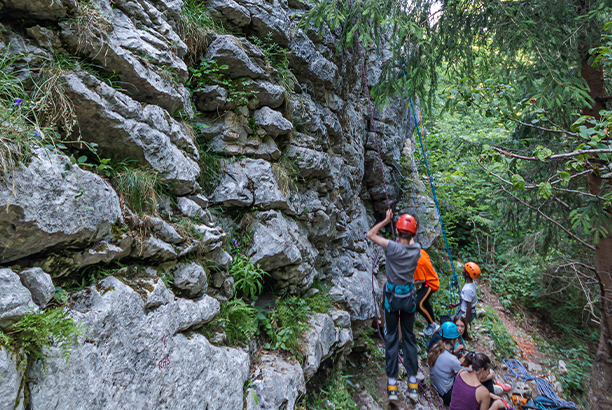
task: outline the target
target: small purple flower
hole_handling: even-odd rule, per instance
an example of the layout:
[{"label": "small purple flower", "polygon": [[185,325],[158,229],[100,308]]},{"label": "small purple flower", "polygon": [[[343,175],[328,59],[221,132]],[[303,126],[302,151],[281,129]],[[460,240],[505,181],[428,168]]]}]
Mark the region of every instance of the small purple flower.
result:
[{"label": "small purple flower", "polygon": [[18,98],[16,98],[14,104],[13,102],[13,106],[18,106],[22,101],[22,99]]},{"label": "small purple flower", "polygon": [[40,137],[40,133],[39,130],[35,130],[34,133],[34,137]]},{"label": "small purple flower", "polygon": [[238,243],[236,239],[234,238],[233,240],[234,246],[238,246]]},{"label": "small purple flower", "polygon": [[233,234],[231,232],[227,232],[229,233],[227,234],[231,236]]}]

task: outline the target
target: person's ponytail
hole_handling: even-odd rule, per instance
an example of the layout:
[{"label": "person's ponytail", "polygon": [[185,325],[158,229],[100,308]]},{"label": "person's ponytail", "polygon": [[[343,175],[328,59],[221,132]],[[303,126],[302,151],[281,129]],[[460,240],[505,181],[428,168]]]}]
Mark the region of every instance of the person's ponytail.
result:
[{"label": "person's ponytail", "polygon": [[434,366],[437,361],[438,357],[446,350],[445,344],[443,340],[440,340],[431,348],[427,355],[427,362],[430,368]]}]

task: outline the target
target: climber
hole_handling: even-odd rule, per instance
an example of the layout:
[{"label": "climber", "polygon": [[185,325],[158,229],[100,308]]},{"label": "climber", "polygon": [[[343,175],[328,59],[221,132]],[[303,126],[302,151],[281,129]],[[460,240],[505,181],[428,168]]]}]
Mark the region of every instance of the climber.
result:
[{"label": "climber", "polygon": [[398,401],[398,389],[397,380],[398,374],[399,330],[398,326],[401,322],[402,344],[404,363],[408,377],[408,397],[414,401],[418,401],[418,386],[416,378],[418,366],[416,337],[413,330],[416,308],[414,282],[414,273],[419,260],[421,246],[414,240],[417,229],[417,223],[413,216],[407,214],[401,215],[396,224],[399,236],[398,242],[391,241],[378,235],[379,230],[393,220],[393,212],[389,209],[384,220],[373,226],[367,234],[367,238],[384,248],[386,252],[386,277],[387,281],[384,286],[385,344],[386,374],[388,378],[388,397],[390,401]]},{"label": "climber", "polygon": [[460,297],[461,299],[459,303],[449,304],[449,308],[454,308],[460,305],[460,309],[454,317],[454,319],[460,316],[465,317],[468,324],[475,318],[475,307],[478,301],[477,294],[477,288],[474,282],[480,275],[481,271],[479,266],[475,263],[470,261],[464,264],[463,275],[466,283],[462,289]]},{"label": "climber", "polygon": [[429,300],[430,296],[438,290],[440,286],[439,278],[434,268],[428,255],[425,250],[421,249],[420,256],[415,272],[414,281],[415,285],[420,284],[424,284],[417,293],[416,300],[417,310],[427,321],[428,325],[423,331],[426,336],[430,336],[440,328],[435,321],[435,317],[432,306]]},{"label": "climber", "polygon": [[454,381],[457,373],[462,369],[462,364],[465,358],[458,358],[454,355],[451,352],[457,341],[460,336],[456,325],[450,321],[443,323],[438,333],[442,337],[430,350],[427,355],[427,361],[430,368],[430,376],[432,384],[442,399],[446,407],[450,404]]},{"label": "climber", "polygon": [[452,391],[449,410],[497,410],[505,408],[504,402],[497,396],[491,393],[482,383],[490,379],[491,361],[487,355],[480,353],[475,354],[470,353],[468,359],[471,363],[471,367],[460,371],[455,378]]}]

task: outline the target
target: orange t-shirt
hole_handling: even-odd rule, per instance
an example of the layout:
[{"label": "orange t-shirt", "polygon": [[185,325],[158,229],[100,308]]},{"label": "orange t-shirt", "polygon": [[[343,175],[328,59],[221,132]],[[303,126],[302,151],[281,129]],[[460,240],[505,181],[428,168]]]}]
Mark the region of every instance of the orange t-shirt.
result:
[{"label": "orange t-shirt", "polygon": [[439,289],[440,285],[439,279],[437,274],[432,265],[430,258],[426,252],[422,249],[420,250],[421,255],[418,261],[414,276],[414,281],[425,280],[425,284],[431,288],[434,293]]}]

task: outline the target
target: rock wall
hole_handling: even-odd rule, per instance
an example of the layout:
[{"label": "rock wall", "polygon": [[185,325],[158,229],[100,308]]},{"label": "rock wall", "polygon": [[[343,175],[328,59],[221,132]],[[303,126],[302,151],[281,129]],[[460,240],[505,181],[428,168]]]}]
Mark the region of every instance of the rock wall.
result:
[{"label": "rock wall", "polygon": [[[48,352],[45,368],[33,359],[28,367],[0,349],[0,369],[3,376],[1,410],[12,408],[15,398],[23,396],[22,379],[25,375],[32,409],[111,408],[175,409],[182,408],[235,409],[255,409],[291,409],[322,361],[348,353],[352,344],[351,322],[372,319],[374,312],[371,275],[375,250],[364,234],[387,207],[380,171],[386,175],[389,198],[396,209],[424,215],[419,231],[427,248],[436,236],[432,201],[418,194],[401,202],[399,160],[402,154],[412,158],[412,117],[403,101],[393,101],[371,120],[356,49],[337,54],[338,33],[299,29],[300,14],[311,6],[302,0],[208,0],[205,8],[222,32],[208,30],[195,50],[185,38],[183,0],[57,0],[50,2],[0,0],[0,48],[13,57],[11,70],[31,90],[40,75],[36,69],[59,55],[74,56],[99,68],[93,72],[80,63],[60,71],[58,86],[73,108],[75,125],[62,136],[94,144],[101,157],[127,159],[152,171],[164,188],[153,215],[134,215],[112,181],[70,161],[67,151],[34,146],[30,159],[2,177],[0,189],[0,259],[0,327],[5,329],[30,311],[45,307],[50,300],[48,283],[81,275],[89,268],[121,263],[128,267],[70,296],[64,310],[88,329],[66,362],[57,347]],[[219,314],[219,303],[234,295],[234,281],[229,275],[231,232],[242,232],[250,238],[244,254],[269,273],[275,292],[305,293],[316,278],[330,285],[330,294],[340,310],[313,316],[306,334],[302,365],[276,353],[256,354],[256,350],[215,346],[194,330]],[[218,72],[228,82],[188,88],[188,63],[197,69],[199,57],[217,63]],[[287,49],[290,74],[277,70],[257,41]],[[365,49],[368,83],[375,85],[388,54]],[[202,169],[210,166],[202,156],[215,156],[218,180],[202,180]],[[224,84],[235,84],[247,98],[241,102]],[[380,169],[373,129],[377,128],[383,165]],[[172,290],[160,279],[169,273],[175,278]],[[23,278],[34,268],[39,281]],[[251,379],[251,388],[244,395],[242,386]],[[189,219],[189,230],[179,223]]]}]

